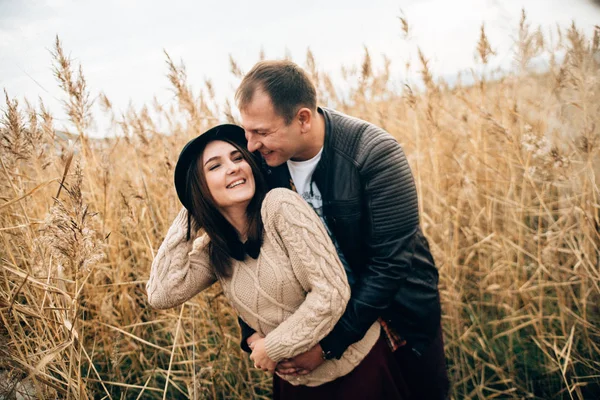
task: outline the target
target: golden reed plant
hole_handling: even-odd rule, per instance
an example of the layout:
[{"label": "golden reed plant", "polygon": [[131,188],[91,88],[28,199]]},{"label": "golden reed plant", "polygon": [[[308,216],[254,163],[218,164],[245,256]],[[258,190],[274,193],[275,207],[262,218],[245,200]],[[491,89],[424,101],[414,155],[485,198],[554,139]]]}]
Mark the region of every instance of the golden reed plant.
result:
[{"label": "golden reed plant", "polygon": [[[316,83],[322,103],[382,126],[397,137],[409,158],[419,192],[422,224],[439,267],[446,349],[453,398],[592,399],[600,395],[600,149],[600,27],[589,40],[573,25],[567,30],[556,29],[551,42],[538,30],[532,30],[523,12],[515,47],[515,69],[494,79],[488,64],[495,54],[482,26],[475,48],[481,69],[471,77],[475,83],[450,85],[432,76],[425,53],[418,51],[421,84],[407,84],[401,92],[393,88],[391,62],[376,70],[367,49],[361,66],[341,68],[348,87],[340,94],[329,75],[320,71],[310,50],[304,65]],[[177,103],[165,106],[155,100],[138,110],[116,111],[106,95],[96,98],[120,134],[117,138],[89,139],[92,98],[80,66],[73,66],[57,38],[53,52],[54,72],[65,97],[64,107],[74,129],[71,134],[56,131],[51,113],[42,104],[21,103],[7,95],[1,123],[0,268],[0,398],[180,398],[207,399],[270,398],[270,376],[253,369],[239,348],[237,320],[217,285],[176,309],[161,311],[148,308],[144,287],[153,257],[179,207],[171,178],[178,153],[187,140],[224,119],[235,122],[231,104],[217,104],[210,80],[197,93],[188,86],[185,68],[166,55],[170,81]],[[531,70],[531,59],[545,54],[550,61],[550,69],[542,73]],[[237,80],[244,74],[232,57],[231,72]],[[402,15],[401,28],[409,39],[410,25]]]}]

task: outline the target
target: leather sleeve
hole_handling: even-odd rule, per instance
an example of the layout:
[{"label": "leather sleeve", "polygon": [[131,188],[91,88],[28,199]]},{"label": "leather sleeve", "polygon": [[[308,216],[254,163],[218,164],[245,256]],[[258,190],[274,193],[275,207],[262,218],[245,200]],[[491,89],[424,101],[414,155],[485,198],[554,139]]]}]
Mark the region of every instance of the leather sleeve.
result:
[{"label": "leather sleeve", "polygon": [[349,345],[361,339],[372,324],[390,304],[403,281],[409,275],[419,228],[418,204],[415,184],[408,162],[400,146],[392,136],[364,133],[361,145],[359,170],[364,198],[364,212],[369,225],[365,236],[368,261],[361,276],[353,287],[351,297],[344,314],[331,333],[320,342],[322,349],[338,359]]},{"label": "leather sleeve", "polygon": [[241,332],[241,339],[240,346],[242,350],[248,353],[251,353],[252,351],[249,347],[247,341],[248,338],[256,332],[256,331],[246,324],[242,319],[238,317],[238,322],[240,326]]}]

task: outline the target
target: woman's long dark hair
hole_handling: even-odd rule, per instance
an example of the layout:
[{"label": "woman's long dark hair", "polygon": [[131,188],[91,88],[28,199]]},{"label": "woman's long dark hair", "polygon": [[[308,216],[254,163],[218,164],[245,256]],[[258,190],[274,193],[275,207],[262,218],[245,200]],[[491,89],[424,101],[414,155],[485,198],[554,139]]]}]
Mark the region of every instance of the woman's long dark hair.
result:
[{"label": "woman's long dark hair", "polygon": [[[239,240],[235,229],[220,212],[214,201],[207,184],[204,171],[200,166],[201,162],[191,162],[186,175],[186,184],[189,189],[187,193],[191,207],[190,214],[193,221],[193,230],[204,229],[210,238],[209,251],[210,261],[217,275],[223,277],[231,276],[231,267],[232,249]],[[255,193],[247,208],[248,227],[247,240],[262,245],[263,225],[261,214],[261,206],[267,191],[267,186],[259,167],[252,154],[245,148],[231,141],[219,139],[231,144],[240,152],[244,160],[250,165],[255,183]],[[201,160],[203,152],[197,158]]]}]

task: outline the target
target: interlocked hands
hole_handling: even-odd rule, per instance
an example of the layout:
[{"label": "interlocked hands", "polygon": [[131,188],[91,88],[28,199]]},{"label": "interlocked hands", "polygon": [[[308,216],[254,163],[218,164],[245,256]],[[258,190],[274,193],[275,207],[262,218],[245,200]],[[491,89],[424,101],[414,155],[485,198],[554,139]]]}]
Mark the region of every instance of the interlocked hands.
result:
[{"label": "interlocked hands", "polygon": [[276,371],[281,374],[288,375],[306,375],[315,369],[323,363],[322,350],[321,346],[318,344],[306,352],[298,355],[293,358],[283,360],[277,363],[270,359],[266,353],[264,339],[256,332],[246,340],[252,352],[250,357],[254,362],[254,367],[271,373]]}]

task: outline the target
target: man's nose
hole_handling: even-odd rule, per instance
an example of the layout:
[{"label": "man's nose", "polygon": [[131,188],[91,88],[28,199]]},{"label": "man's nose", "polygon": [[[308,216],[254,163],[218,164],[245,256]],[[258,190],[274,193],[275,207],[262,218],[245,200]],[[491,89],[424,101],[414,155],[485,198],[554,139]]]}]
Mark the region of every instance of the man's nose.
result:
[{"label": "man's nose", "polygon": [[260,147],[260,142],[256,140],[256,136],[248,132],[247,131],[245,135],[247,140],[247,145],[248,151],[252,153],[259,149]]}]

